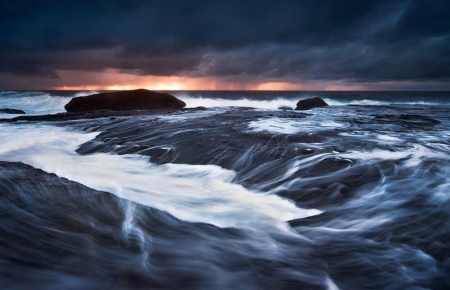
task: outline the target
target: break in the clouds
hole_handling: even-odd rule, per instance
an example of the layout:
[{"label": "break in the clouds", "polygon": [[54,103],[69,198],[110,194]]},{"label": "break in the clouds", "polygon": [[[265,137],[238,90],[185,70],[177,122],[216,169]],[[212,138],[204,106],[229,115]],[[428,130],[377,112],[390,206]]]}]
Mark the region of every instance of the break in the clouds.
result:
[{"label": "break in the clouds", "polygon": [[[249,83],[274,82],[296,83],[319,82],[346,84],[402,84],[428,84],[428,88],[450,88],[450,2],[446,0],[366,0],[320,0],[277,1],[161,0],[137,1],[133,0],[43,1],[0,1],[0,88],[26,88],[42,86],[47,88],[78,83],[73,74],[102,73],[110,71],[137,76],[225,79],[229,82]],[[73,78],[67,79],[67,70]]]}]

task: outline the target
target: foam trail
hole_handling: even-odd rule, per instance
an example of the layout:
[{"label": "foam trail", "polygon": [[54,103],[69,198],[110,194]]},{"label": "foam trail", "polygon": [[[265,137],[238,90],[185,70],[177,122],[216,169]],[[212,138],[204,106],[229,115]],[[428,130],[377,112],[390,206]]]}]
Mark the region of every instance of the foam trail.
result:
[{"label": "foam trail", "polygon": [[282,118],[272,117],[274,118],[267,118],[261,119],[254,121],[249,122],[248,126],[251,131],[256,132],[260,132],[265,131],[277,134],[293,134],[301,132],[314,132],[344,127],[344,125],[333,121],[309,120],[306,122],[300,122],[296,119]]},{"label": "foam trail", "polygon": [[71,132],[63,128],[38,125],[8,125],[0,124],[0,140],[3,144],[0,148],[0,160],[22,162],[80,183],[95,189],[112,193],[122,198],[166,211],[183,220],[209,223],[222,227],[274,227],[288,229],[284,222],[288,220],[317,214],[321,211],[300,209],[291,202],[274,195],[252,192],[240,185],[231,183],[235,173],[215,165],[199,165],[169,164],[158,166],[148,163],[148,158],[136,155],[121,156],[101,153],[81,156],[75,153],[76,148],[81,144],[94,138],[97,133],[87,133]]},{"label": "foam trail", "polygon": [[181,94],[176,96],[187,104],[187,107],[195,107],[202,106],[210,108],[213,107],[250,107],[259,109],[270,110],[276,110],[281,107],[284,106],[295,108],[296,104],[298,100],[291,99],[287,99],[282,97],[277,98],[268,100],[257,100],[244,98],[238,99],[207,98],[199,97],[192,97]]},{"label": "foam trail", "polygon": [[340,290],[340,289],[334,282],[330,277],[326,277],[326,284],[327,290]]}]

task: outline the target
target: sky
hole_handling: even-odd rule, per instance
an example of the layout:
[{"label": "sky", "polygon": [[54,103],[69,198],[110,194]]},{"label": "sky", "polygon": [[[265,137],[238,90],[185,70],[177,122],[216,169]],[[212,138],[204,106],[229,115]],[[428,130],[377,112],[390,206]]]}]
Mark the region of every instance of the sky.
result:
[{"label": "sky", "polygon": [[245,0],[42,0],[25,1],[0,0],[0,90],[67,89],[126,89],[143,88],[159,90],[404,90],[450,90],[450,1],[446,0]]}]

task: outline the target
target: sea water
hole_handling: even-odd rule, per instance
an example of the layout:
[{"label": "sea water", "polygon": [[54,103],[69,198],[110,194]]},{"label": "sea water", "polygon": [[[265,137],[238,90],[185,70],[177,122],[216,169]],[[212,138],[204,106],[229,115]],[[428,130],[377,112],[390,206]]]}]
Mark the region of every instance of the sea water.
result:
[{"label": "sea water", "polygon": [[[1,231],[1,263],[0,284],[6,288],[128,289],[132,288],[185,289],[421,289],[446,289],[450,272],[450,94],[443,92],[197,92],[170,92],[193,108],[201,106],[206,108],[163,115],[146,115],[48,122],[6,121],[18,115],[2,114],[0,126],[0,187],[3,197]],[[93,92],[9,91],[0,93],[0,108],[23,109],[29,116],[64,112],[64,105],[73,97],[87,95]],[[331,106],[303,112],[291,110],[301,98],[320,96]]]}]

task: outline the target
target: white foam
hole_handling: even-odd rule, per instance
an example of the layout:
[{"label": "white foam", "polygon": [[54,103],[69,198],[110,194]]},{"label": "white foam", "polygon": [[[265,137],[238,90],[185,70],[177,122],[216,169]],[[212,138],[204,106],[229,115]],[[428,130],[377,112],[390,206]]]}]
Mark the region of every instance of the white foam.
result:
[{"label": "white foam", "polygon": [[299,119],[279,118],[275,117],[271,118],[260,119],[255,121],[251,121],[248,125],[249,129],[254,132],[260,132],[265,131],[277,134],[293,134],[303,132],[314,132],[326,130],[343,127],[345,125],[332,121],[323,121],[312,119]]},{"label": "white foam", "polygon": [[416,145],[411,149],[407,151],[395,151],[381,150],[379,149],[371,151],[353,151],[340,155],[341,157],[353,159],[372,160],[399,160],[403,159],[406,161],[404,165],[411,167],[417,166],[423,159],[430,158],[434,158],[446,160],[450,159],[447,154],[418,145]]},{"label": "white foam", "polygon": [[300,123],[296,122],[290,122],[284,119],[278,118],[271,118],[269,119],[262,119],[255,121],[251,121],[248,126],[251,130],[256,132],[261,131],[266,131],[274,133],[285,134],[293,134],[299,132],[302,128]]},{"label": "white foam", "polygon": [[377,133],[376,138],[384,141],[401,141],[401,139],[397,137],[392,136],[384,134],[378,134]]},{"label": "white foam", "polygon": [[188,95],[180,94],[176,94],[176,97],[180,99],[186,103],[188,108],[197,107],[201,106],[209,108],[220,107],[250,107],[259,109],[272,110],[276,110],[283,106],[295,108],[298,100],[288,99],[280,97],[279,98],[264,100],[257,100],[244,98],[238,99],[209,98],[197,97],[192,97]]},{"label": "white foam", "polygon": [[273,195],[250,191],[240,185],[231,183],[235,173],[215,165],[201,165],[169,164],[158,166],[148,162],[148,158],[136,155],[121,156],[101,153],[81,156],[75,153],[76,148],[81,144],[95,137],[96,133],[86,133],[72,132],[60,127],[26,124],[17,125],[0,124],[0,160],[22,162],[80,183],[95,189],[112,193],[122,198],[165,211],[183,220],[209,223],[222,227],[247,227],[282,228],[288,231],[287,220],[319,214],[319,210],[307,210],[298,208],[292,202]]},{"label": "white foam", "polygon": [[385,105],[390,103],[385,101],[372,100],[366,99],[362,99],[364,100],[354,100],[349,102],[348,104],[355,105]]},{"label": "white foam", "polygon": [[449,102],[437,101],[425,101],[407,100],[409,99],[401,100],[385,100],[363,99],[358,100],[352,99],[347,99],[331,98],[327,97],[323,100],[330,105],[336,106],[343,105],[366,105],[371,106],[394,105],[443,105],[441,104],[449,105]]}]

